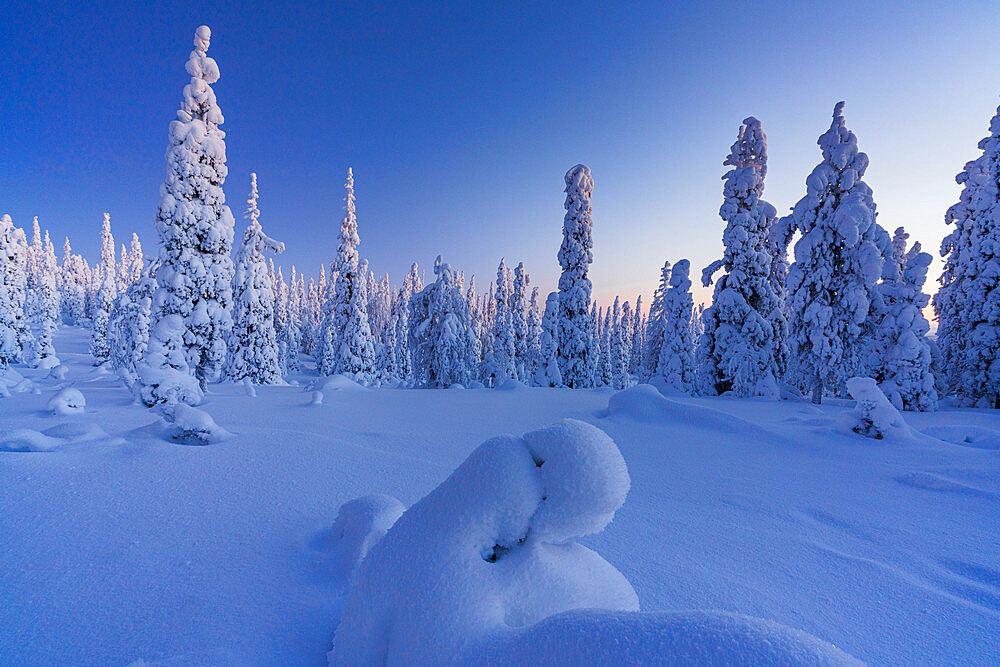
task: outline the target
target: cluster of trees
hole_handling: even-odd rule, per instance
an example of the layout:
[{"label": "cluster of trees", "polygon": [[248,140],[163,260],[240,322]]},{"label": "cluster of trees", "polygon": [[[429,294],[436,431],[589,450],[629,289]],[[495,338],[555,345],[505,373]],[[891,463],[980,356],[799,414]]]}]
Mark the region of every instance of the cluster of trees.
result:
[{"label": "cluster of trees", "polygon": [[100,264],[91,267],[65,243],[62,264],[35,219],[31,243],[6,215],[0,221],[0,369],[17,360],[40,366],[57,364],[51,334],[59,320],[93,327],[91,351],[98,363],[110,361],[145,404],[199,401],[207,383],[222,379],[260,384],[280,383],[310,355],[320,375],[346,374],[361,382],[427,387],[516,382],[547,387],[624,387],[641,380],[681,393],[772,397],[804,390],[817,402],[825,395],[844,395],[849,377],[873,377],[898,409],[933,410],[942,395],[953,394],[960,404],[1000,407],[1000,258],[1000,109],[980,147],[983,154],[958,175],[963,197],[945,216],[955,229],[941,244],[946,266],[934,304],[941,325],[936,341],[922,312],[931,299],[923,290],[931,257],[899,227],[892,237],[877,221],[872,189],[863,181],[869,160],[844,122],[843,103],[835,105],[831,126],[818,140],[823,158],[806,179],[806,194],[784,218],[762,197],[767,169],[766,137],[757,118],[745,118],[727,159],[722,208],[724,254],[702,272],[702,284],[715,287],[710,307],[695,307],[691,294],[690,261],[665,262],[648,313],[639,298],[599,308],[591,296],[593,178],[587,166],[575,165],[565,176],[565,210],[558,290],[542,300],[522,262],[512,269],[502,260],[486,294],[477,294],[476,282],[437,257],[429,285],[415,263],[397,288],[385,275],[379,281],[361,254],[352,170],[348,170],[336,258],[314,278],[291,269],[289,280],[266,254],[281,254],[285,246],[265,235],[261,227],[256,175],[251,175],[246,228],[233,262],[234,221],[222,189],[227,174],[222,114],[211,86],[220,76],[215,60],[206,56],[211,32],[204,25],[196,31],[181,108],[169,127],[168,168],[155,221],[160,243],[157,257],[145,263],[137,236],[116,262],[109,215],[105,214]]}]

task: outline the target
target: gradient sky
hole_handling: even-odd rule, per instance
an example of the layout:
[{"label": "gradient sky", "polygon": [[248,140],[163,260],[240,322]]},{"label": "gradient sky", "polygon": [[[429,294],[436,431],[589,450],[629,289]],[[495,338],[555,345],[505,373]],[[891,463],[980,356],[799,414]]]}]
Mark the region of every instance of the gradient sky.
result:
[{"label": "gradient sky", "polygon": [[[362,256],[397,282],[413,260],[429,270],[436,254],[476,277],[481,293],[504,255],[511,266],[522,260],[543,294],[556,287],[563,210],[563,174],[578,161],[589,165],[595,178],[593,292],[600,301],[643,293],[647,306],[664,259],[691,258],[694,274],[721,254],[722,164],[743,117],[757,115],[768,135],[769,165],[765,196],[782,214],[805,193],[804,179],[821,157],[815,140],[828,127],[834,103],[846,99],[846,120],[872,161],[866,179],[874,190],[881,225],[891,230],[902,224],[936,257],[931,276],[938,275],[944,211],[959,195],[953,176],[972,158],[1000,99],[994,3],[970,1],[946,9],[940,2],[608,3],[435,2],[406,7],[369,2],[266,3],[212,2],[57,4],[0,0],[0,29],[4,39],[0,84],[0,210],[28,227],[34,214],[53,234],[60,256],[63,235],[92,262],[98,257],[101,212],[108,210],[119,242],[136,230],[148,255],[156,250],[153,218],[165,169],[167,126],[179,105],[194,28],[204,22],[214,31],[210,51],[223,75],[214,88],[226,119],[229,177],[224,188],[241,232],[250,171],[258,172],[264,230],[288,246],[279,263],[314,272],[335,253],[346,168],[354,168]],[[698,286],[696,301],[711,294]]]}]

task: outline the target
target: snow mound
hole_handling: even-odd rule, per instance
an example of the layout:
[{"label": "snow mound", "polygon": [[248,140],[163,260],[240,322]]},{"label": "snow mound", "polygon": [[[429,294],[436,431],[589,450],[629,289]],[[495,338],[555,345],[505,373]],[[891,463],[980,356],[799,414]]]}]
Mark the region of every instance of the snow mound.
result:
[{"label": "snow mound", "polygon": [[317,390],[312,392],[311,400],[310,405],[318,406],[323,404],[324,396],[322,392]]},{"label": "snow mound", "polygon": [[898,410],[892,404],[878,386],[873,378],[855,377],[846,381],[848,392],[857,401],[853,411],[841,415],[837,422],[838,429],[844,432],[857,434],[874,439],[911,439],[915,436]]},{"label": "snow mound", "polygon": [[673,423],[707,429],[726,431],[737,431],[745,435],[753,433],[760,437],[774,438],[774,435],[754,424],[711,408],[681,402],[663,396],[652,384],[640,384],[613,394],[609,399],[608,408],[602,416],[628,419],[639,422],[654,423]]},{"label": "snow mound", "polygon": [[0,451],[13,452],[31,452],[52,451],[62,444],[62,440],[48,436],[31,429],[17,429],[0,436]]},{"label": "snow mound", "polygon": [[39,359],[37,363],[37,367],[43,369],[51,369],[61,365],[60,358],[53,356],[46,356]]},{"label": "snow mound", "polygon": [[485,389],[485,385],[481,382],[473,380],[467,384],[467,389]]},{"label": "snow mound", "polygon": [[51,379],[61,381],[65,379],[68,372],[68,368],[64,364],[60,364],[51,368],[47,378]]},{"label": "snow mound", "polygon": [[183,403],[171,403],[163,406],[161,411],[168,426],[165,432],[166,437],[178,443],[190,445],[206,445],[222,441],[232,437],[231,433],[218,425],[208,413]]},{"label": "snow mound", "polygon": [[1000,450],[1000,431],[968,424],[961,425],[950,425],[934,426],[923,429],[920,433],[951,443],[972,448],[994,450]]},{"label": "snow mound", "polygon": [[803,632],[769,621],[733,614],[696,611],[639,613],[587,610],[567,612],[547,619],[484,647],[478,659],[487,664],[534,664],[597,665],[618,664],[723,665],[860,665],[864,664],[831,645]]},{"label": "snow mound", "polygon": [[61,439],[68,443],[75,444],[88,443],[117,444],[125,444],[125,439],[110,436],[105,430],[95,423],[80,422],[75,420],[54,426],[43,431],[43,435]]},{"label": "snow mound", "polygon": [[360,384],[352,378],[342,374],[338,374],[326,378],[322,378],[308,388],[312,391],[339,391],[343,390],[352,391],[367,391],[367,388]]},{"label": "snow mound", "polygon": [[85,410],[86,402],[81,392],[74,388],[70,387],[60,391],[52,398],[47,402],[47,409],[51,410],[55,415],[64,416],[83,413]]},{"label": "snow mound", "polygon": [[482,443],[447,480],[402,515],[362,562],[344,607],[329,658],[331,664],[449,664],[474,659],[473,647],[512,632],[511,628],[533,623],[553,614],[572,609],[596,607],[627,611],[639,608],[633,588],[613,566],[572,539],[601,531],[624,501],[630,483],[625,464],[613,441],[599,429],[579,421],[567,420],[520,438],[505,435]]},{"label": "snow mound", "polygon": [[526,385],[514,379],[508,379],[495,388],[500,391],[520,391],[526,389]]},{"label": "snow mound", "polygon": [[699,612],[642,614],[633,587],[612,565],[574,539],[601,531],[624,502],[631,480],[615,443],[600,429],[573,419],[520,437],[502,436],[481,444],[447,480],[402,515],[361,562],[343,608],[329,660],[330,665],[393,664],[851,664],[854,660],[834,647],[804,633],[771,622],[730,614]]},{"label": "snow mound", "polygon": [[362,561],[373,546],[380,541],[405,510],[404,505],[393,496],[378,494],[354,499],[342,505],[331,528],[320,536],[314,546],[317,550],[327,552],[331,555],[334,574],[341,581],[350,581]]}]

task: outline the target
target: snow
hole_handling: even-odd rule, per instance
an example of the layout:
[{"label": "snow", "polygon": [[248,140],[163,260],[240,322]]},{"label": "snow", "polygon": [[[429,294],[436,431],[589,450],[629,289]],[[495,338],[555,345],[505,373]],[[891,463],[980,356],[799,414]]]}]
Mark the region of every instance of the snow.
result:
[{"label": "snow", "polygon": [[86,402],[81,392],[77,389],[71,387],[61,390],[47,402],[47,408],[57,415],[66,416],[64,415],[82,414],[85,410]]},{"label": "snow", "polygon": [[318,535],[312,546],[314,550],[329,554],[331,573],[346,584],[352,579],[360,564],[372,547],[381,540],[406,509],[397,498],[383,494],[376,494],[355,499],[343,504],[338,511],[337,516],[332,526]]},{"label": "snow", "polygon": [[[196,448],[165,440],[158,415],[135,402],[113,373],[93,373],[87,331],[63,326],[53,338],[70,378],[87,397],[87,414],[55,417],[44,406],[65,381],[47,378],[47,372],[16,365],[15,372],[42,391],[0,398],[0,443],[26,428],[17,438],[51,437],[52,452],[1,451],[0,461],[0,664],[260,664],[323,664],[345,607],[345,582],[327,538],[342,505],[359,497],[386,493],[414,507],[467,459],[477,444],[503,433],[530,433],[568,417],[597,427],[617,444],[631,481],[627,499],[601,533],[576,539],[630,582],[642,611],[569,611],[508,630],[480,647],[482,661],[588,664],[591,647],[619,646],[621,663],[642,662],[636,655],[686,655],[691,662],[776,664],[842,659],[827,644],[871,664],[990,664],[1000,652],[1000,577],[996,546],[1000,541],[1000,455],[1000,413],[962,407],[904,414],[915,438],[901,446],[835,430],[838,418],[854,409],[853,400],[829,399],[822,404],[735,398],[659,397],[651,387],[624,391],[529,388],[516,392],[388,389],[343,393],[315,407],[301,388],[316,378],[304,371],[288,378],[301,386],[259,386],[255,401],[237,383],[212,384],[198,408],[234,434],[230,439]],[[642,393],[659,411],[644,420],[619,407]],[[538,478],[533,459],[520,457],[526,479]],[[104,435],[83,443],[84,430],[98,425]],[[415,554],[442,547],[428,539]],[[441,522],[449,535],[458,522]]]},{"label": "snow", "polygon": [[912,438],[912,432],[900,413],[878,386],[874,379],[856,377],[847,380],[847,390],[856,403],[854,410],[843,415],[838,425],[844,430],[879,440],[884,438],[905,440]]},{"label": "snow", "polygon": [[231,438],[232,434],[218,425],[209,413],[182,403],[171,403],[161,407],[161,412],[168,426],[165,430],[165,436],[176,442],[191,445],[206,445],[222,441]]}]

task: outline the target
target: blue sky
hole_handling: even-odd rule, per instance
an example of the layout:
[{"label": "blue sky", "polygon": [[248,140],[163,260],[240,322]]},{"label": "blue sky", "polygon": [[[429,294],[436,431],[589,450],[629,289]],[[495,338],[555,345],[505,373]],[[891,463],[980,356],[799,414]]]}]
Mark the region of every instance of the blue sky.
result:
[{"label": "blue sky", "polygon": [[223,76],[214,87],[226,119],[229,177],[224,188],[241,232],[250,171],[258,172],[263,226],[288,247],[280,263],[315,271],[335,253],[346,168],[354,167],[362,255],[397,282],[413,260],[429,269],[437,253],[487,286],[502,255],[510,266],[522,260],[543,293],[555,288],[563,208],[563,173],[579,161],[591,166],[594,178],[595,297],[649,298],[664,259],[691,258],[694,273],[721,254],[721,165],[744,116],[760,117],[769,139],[769,170],[764,196],[783,213],[805,192],[804,178],[820,159],[816,138],[827,128],[834,103],[846,99],[846,120],[872,161],[868,174],[884,228],[903,225],[937,257],[945,210],[959,195],[953,176],[972,158],[1000,99],[1000,78],[990,46],[995,40],[995,5],[969,1],[948,9],[937,3],[663,3],[429,3],[402,6],[373,3],[104,3],[86,7],[0,1],[5,63],[0,72],[0,208],[23,227],[35,214],[60,244],[64,235],[93,262],[98,253],[101,212],[108,210],[119,241],[136,231],[150,254],[156,242],[152,221],[165,168],[167,126],[178,106],[194,29],[204,22],[214,30],[211,49]]}]

